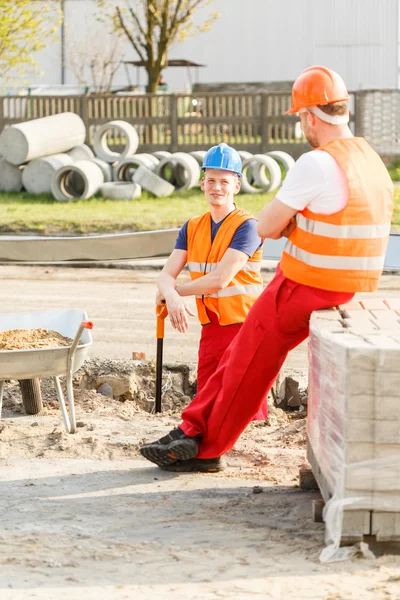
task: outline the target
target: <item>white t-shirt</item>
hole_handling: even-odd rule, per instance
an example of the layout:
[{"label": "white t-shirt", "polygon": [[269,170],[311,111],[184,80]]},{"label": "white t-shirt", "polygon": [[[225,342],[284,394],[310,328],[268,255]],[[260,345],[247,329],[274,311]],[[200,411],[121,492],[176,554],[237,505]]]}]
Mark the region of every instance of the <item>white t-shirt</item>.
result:
[{"label": "white t-shirt", "polygon": [[315,150],[304,154],[298,159],[293,167],[289,170],[281,188],[276,195],[277,200],[300,212],[307,207],[311,211],[318,214],[332,214],[341,210],[347,205],[349,193],[348,184],[344,173],[335,160],[329,153],[322,150]]}]

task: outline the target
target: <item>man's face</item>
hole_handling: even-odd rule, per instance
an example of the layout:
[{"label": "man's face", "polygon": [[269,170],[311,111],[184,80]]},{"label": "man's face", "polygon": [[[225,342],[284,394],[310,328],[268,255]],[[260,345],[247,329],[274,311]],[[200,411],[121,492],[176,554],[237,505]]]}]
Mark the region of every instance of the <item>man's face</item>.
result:
[{"label": "man's face", "polygon": [[300,113],[300,119],[302,130],[305,136],[313,148],[317,148],[320,145],[318,141],[316,132],[315,132],[313,124],[315,123],[315,119],[313,115],[307,111]]},{"label": "man's face", "polygon": [[233,196],[239,192],[240,188],[240,179],[234,172],[215,169],[207,169],[201,183],[201,189],[205,192],[205,197],[211,206],[222,206],[233,199]]}]

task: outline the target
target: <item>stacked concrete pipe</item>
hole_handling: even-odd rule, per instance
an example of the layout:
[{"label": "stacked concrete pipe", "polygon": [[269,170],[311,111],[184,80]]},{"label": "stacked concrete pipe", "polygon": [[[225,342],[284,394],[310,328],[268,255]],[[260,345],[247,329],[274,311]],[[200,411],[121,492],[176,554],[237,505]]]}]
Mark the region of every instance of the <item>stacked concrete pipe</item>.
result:
[{"label": "stacked concrete pipe", "polygon": [[[272,157],[261,154],[257,154],[245,160],[244,159],[241,187],[241,192],[250,194],[265,193],[277,189],[281,183],[281,171],[279,165]],[[265,170],[268,170],[268,176],[265,176]],[[248,177],[249,170],[250,172]]]},{"label": "stacked concrete pipe", "polygon": [[50,193],[52,192],[51,184],[54,173],[63,167],[68,166],[73,164],[73,160],[70,155],[63,153],[53,155],[32,160],[25,167],[22,172],[22,182],[26,191],[33,194]]},{"label": "stacked concrete pipe", "polygon": [[157,175],[175,187],[176,191],[178,191],[192,188],[198,184],[200,177],[200,168],[196,159],[189,154],[181,152],[176,152],[169,157],[161,160],[156,170]]},{"label": "stacked concrete pipe", "polygon": [[132,156],[129,156],[113,165],[113,177],[114,181],[127,181],[131,182],[135,171],[139,166],[143,166],[154,172],[156,169],[160,161],[156,157],[149,154],[144,153],[142,154],[136,154]]},{"label": "stacked concrete pipe", "polygon": [[[135,154],[139,144],[139,138],[135,128],[128,122],[120,120],[116,120],[105,124],[96,130],[93,141],[93,145],[96,156],[108,163],[114,163],[121,160],[126,157]],[[119,135],[123,136],[126,140],[124,149],[121,153],[115,152],[108,147],[107,140],[107,135],[113,131],[118,131]]]},{"label": "stacked concrete pipe", "polygon": [[68,202],[78,199],[82,200],[87,199],[93,196],[99,191],[100,187],[104,182],[104,178],[102,170],[97,164],[89,160],[82,160],[68,166],[64,166],[53,174],[51,185],[52,193],[55,199],[61,202]]},{"label": "stacked concrete pipe", "polygon": [[21,191],[23,187],[22,178],[22,167],[17,166],[13,165],[8,162],[2,157],[0,157],[0,192],[17,192]]},{"label": "stacked concrete pipe", "polygon": [[8,126],[4,129],[0,136],[0,152],[8,162],[14,165],[21,165],[34,159],[65,152],[83,144],[86,136],[85,126],[81,118],[76,114],[68,112]]}]

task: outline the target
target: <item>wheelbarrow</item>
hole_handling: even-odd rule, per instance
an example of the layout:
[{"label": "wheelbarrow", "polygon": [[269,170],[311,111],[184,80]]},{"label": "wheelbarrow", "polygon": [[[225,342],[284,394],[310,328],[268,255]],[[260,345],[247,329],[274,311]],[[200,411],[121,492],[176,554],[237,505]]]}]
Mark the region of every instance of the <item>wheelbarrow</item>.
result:
[{"label": "wheelbarrow", "polygon": [[[0,314],[0,332],[15,329],[33,329],[42,328],[55,331],[73,340],[71,346],[9,350],[0,351],[0,420],[1,416],[4,381],[9,379],[28,380],[52,376],[59,402],[66,431],[70,433],[76,433],[76,421],[72,380],[72,374],[81,367],[87,356],[92,342],[91,330],[93,325],[88,319],[87,312],[79,309],[56,310]],[[66,376],[67,399],[69,408],[68,414],[59,378],[62,374]]]}]

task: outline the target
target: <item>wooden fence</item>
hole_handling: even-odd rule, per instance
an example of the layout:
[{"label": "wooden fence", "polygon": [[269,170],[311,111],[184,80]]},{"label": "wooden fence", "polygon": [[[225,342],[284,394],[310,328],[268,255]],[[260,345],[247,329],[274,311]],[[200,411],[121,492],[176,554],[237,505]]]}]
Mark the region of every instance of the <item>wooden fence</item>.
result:
[{"label": "wooden fence", "polygon": [[[195,94],[115,95],[48,96],[0,96],[0,129],[11,124],[68,111],[75,112],[81,116],[87,128],[87,143],[91,146],[96,128],[112,120],[122,119],[134,125],[139,135],[140,152],[150,152],[162,149],[174,152],[207,149],[212,145],[225,141],[239,149],[255,153],[278,149],[286,151],[296,158],[310,147],[302,135],[296,115],[284,115],[291,103],[290,92],[235,93],[208,92]],[[400,90],[367,90],[353,93],[351,99],[351,118],[356,135],[363,135],[384,156],[400,155]],[[108,146],[119,147],[123,142],[116,130],[108,136]]]}]

